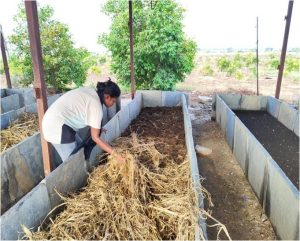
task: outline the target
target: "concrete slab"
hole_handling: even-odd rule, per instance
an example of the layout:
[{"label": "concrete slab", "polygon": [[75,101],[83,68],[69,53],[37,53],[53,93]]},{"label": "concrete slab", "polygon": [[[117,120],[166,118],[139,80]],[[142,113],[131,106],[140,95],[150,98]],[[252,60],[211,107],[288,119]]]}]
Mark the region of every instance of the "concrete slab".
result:
[{"label": "concrete slab", "polygon": [[7,89],[6,93],[9,95],[18,94],[20,99],[20,107],[27,105],[29,105],[36,102],[35,95],[33,88],[14,88],[10,89]]},{"label": "concrete slab", "polygon": [[120,136],[121,132],[120,131],[118,118],[119,117],[115,116],[103,127],[108,131],[105,133],[103,133],[103,137],[106,142],[110,143],[115,139]]},{"label": "concrete slab", "polygon": [[12,110],[16,110],[20,108],[19,96],[18,94],[15,94],[11,95],[1,98],[1,113],[4,113]]},{"label": "concrete slab", "polygon": [[121,101],[121,109],[126,106],[131,102],[131,98],[122,98]]},{"label": "concrete slab", "polygon": [[13,110],[9,111],[5,113],[1,114],[1,129],[7,128],[10,124],[10,123],[16,119],[17,119],[17,115],[16,110]]},{"label": "concrete slab", "polygon": [[131,121],[135,119],[139,114],[141,110],[142,104],[141,97],[139,97],[140,99],[135,98],[127,105],[129,109],[129,113],[130,119]]},{"label": "concrete slab", "polygon": [[223,132],[224,133],[226,132],[227,116],[227,111],[228,107],[227,106],[223,100],[221,100],[220,105],[220,125]]},{"label": "concrete slab", "polygon": [[58,195],[55,190],[57,190],[61,195],[66,195],[78,190],[85,185],[88,175],[87,168],[87,164],[84,158],[83,148],[79,152],[71,156],[46,177],[45,180],[47,191],[49,195],[50,203],[51,208],[53,208],[62,202],[61,198]]},{"label": "concrete slab", "polygon": [[226,116],[227,114],[226,130],[225,135],[227,142],[232,150],[233,150],[234,142],[234,137],[235,119],[236,115],[234,113],[230,108],[227,108],[226,110],[227,112]]},{"label": "concrete slab", "polygon": [[129,108],[126,104],[126,106],[122,107],[123,108],[119,111],[117,115],[118,115],[120,131],[122,134],[129,125],[131,121],[130,115],[129,112]]},{"label": "concrete slab", "polygon": [[37,113],[37,105],[38,104],[34,103],[33,104],[25,106],[25,111],[31,113]]},{"label": "concrete slab", "polygon": [[3,212],[9,208],[34,187],[38,183],[43,179],[44,175],[42,159],[42,155],[40,145],[40,136],[38,133],[33,136],[28,138],[22,142],[4,152],[1,156],[1,212]]},{"label": "concrete slab", "polygon": [[22,231],[21,224],[29,228],[37,227],[45,217],[50,211],[50,203],[45,183],[41,181],[41,183],[25,196],[15,205],[5,213],[1,217],[1,240],[17,240],[19,236],[22,237]]},{"label": "concrete slab", "polygon": [[113,106],[107,109],[108,115],[108,120],[110,120],[117,112],[117,106],[115,103]]},{"label": "concrete slab", "polygon": [[0,93],[1,97],[2,98],[6,96],[7,96],[6,91],[6,89],[0,89]]},{"label": "concrete slab", "polygon": [[16,109],[16,114],[18,117],[25,112],[25,107],[23,107],[21,108],[17,110]]},{"label": "concrete slab", "polygon": [[267,112],[273,116],[273,117],[277,119],[278,118],[279,110],[281,102],[277,99],[271,96],[268,96],[267,99]]},{"label": "concrete slab", "polygon": [[162,100],[162,91],[152,90],[147,90],[145,91],[140,91],[138,92],[142,94],[143,107],[161,107],[163,105]]},{"label": "concrete slab", "polygon": [[234,145],[233,152],[236,158],[244,172],[245,172],[246,168],[246,163],[248,156],[248,132],[245,126],[240,120],[238,117],[235,117],[235,121],[234,138]]},{"label": "concrete slab", "polygon": [[267,213],[269,217],[276,232],[280,239],[287,240],[297,240],[299,233],[299,193],[296,187],[289,180],[281,169],[273,159],[269,165],[269,186],[267,194],[267,203],[269,204],[267,208]]},{"label": "concrete slab", "polygon": [[103,126],[109,121],[108,116],[108,110],[106,106],[104,104],[102,107],[103,112],[102,123]]},{"label": "concrete slab", "polygon": [[229,107],[234,110],[239,109],[240,109],[241,105],[241,100],[242,96],[239,94],[218,94],[225,102],[228,106]]},{"label": "concrete slab", "polygon": [[97,146],[95,146],[92,151],[90,156],[90,160],[88,162],[87,160],[88,167],[87,167],[89,172],[90,171],[91,171],[93,167],[94,167],[98,164],[98,160],[96,159],[97,155],[101,154],[102,152],[103,154],[103,150],[102,150]]},{"label": "concrete slab", "polygon": [[63,95],[61,92],[60,94],[56,94],[48,97],[47,98],[48,107],[52,105],[57,99]]},{"label": "concrete slab", "polygon": [[293,131],[294,127],[294,124],[297,117],[297,113],[299,116],[299,112],[295,109],[288,105],[287,103],[283,102],[280,105],[280,107],[278,117],[278,121],[282,123],[285,126],[292,131]]},{"label": "concrete slab", "polygon": [[241,109],[246,110],[266,110],[267,106],[267,96],[257,96],[251,95],[253,96],[243,95],[241,99]]},{"label": "concrete slab", "polygon": [[219,125],[221,122],[221,101],[222,101],[221,97],[217,96],[216,97],[216,121]]},{"label": "concrete slab", "polygon": [[295,119],[293,126],[293,131],[299,138],[299,112],[298,112]]},{"label": "concrete slab", "polygon": [[268,175],[266,172],[267,172],[267,164],[271,157],[269,154],[253,135],[249,137],[249,146],[248,150],[249,156],[249,162],[247,172],[246,174],[250,184],[251,184],[252,188],[259,199],[261,203],[262,203],[264,199],[264,195],[266,191],[266,184]]},{"label": "concrete slab", "polygon": [[183,94],[182,92],[174,91],[163,91],[162,94],[162,105],[168,107],[180,106],[181,104],[181,95]]}]

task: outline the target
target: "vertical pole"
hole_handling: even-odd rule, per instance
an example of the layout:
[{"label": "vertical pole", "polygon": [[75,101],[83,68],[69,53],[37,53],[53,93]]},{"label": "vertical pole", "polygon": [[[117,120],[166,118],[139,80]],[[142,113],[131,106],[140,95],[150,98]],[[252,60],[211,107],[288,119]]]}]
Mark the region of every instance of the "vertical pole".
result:
[{"label": "vertical pole", "polygon": [[2,30],[2,26],[0,24],[0,30],[1,40],[0,38],[1,45],[1,49],[3,64],[4,69],[6,78],[7,86],[8,88],[12,88],[12,86],[10,76],[9,68],[7,60],[5,47],[4,38]]},{"label": "vertical pole", "polygon": [[257,76],[256,75],[257,79],[257,95],[259,95],[259,81],[258,66],[259,61],[258,56],[258,18],[257,16],[256,21],[257,37],[257,43],[256,41],[257,46],[256,51],[256,74]]},{"label": "vertical pole", "polygon": [[33,66],[34,80],[34,86],[36,97],[38,113],[39,120],[39,124],[41,136],[42,153],[43,159],[45,177],[50,173],[52,169],[51,156],[51,152],[49,143],[44,139],[42,131],[42,119],[47,108],[47,102],[45,82],[44,71],[42,60],[42,53],[40,39],[39,25],[38,20],[37,5],[35,0],[33,1],[25,1],[26,14],[27,18],[29,36],[31,52]]},{"label": "vertical pole", "polygon": [[133,100],[135,93],[135,88],[134,71],[134,61],[133,44],[133,25],[132,8],[132,0],[129,0],[129,21],[130,39],[130,70],[131,88],[131,96]]},{"label": "vertical pole", "polygon": [[280,94],[281,84],[283,75],[285,60],[287,47],[289,32],[291,19],[293,6],[294,1],[293,0],[289,0],[288,8],[288,12],[286,17],[285,18],[286,22],[284,36],[282,49],[280,61],[279,70],[278,75],[276,88],[275,97],[276,98],[278,99]]}]

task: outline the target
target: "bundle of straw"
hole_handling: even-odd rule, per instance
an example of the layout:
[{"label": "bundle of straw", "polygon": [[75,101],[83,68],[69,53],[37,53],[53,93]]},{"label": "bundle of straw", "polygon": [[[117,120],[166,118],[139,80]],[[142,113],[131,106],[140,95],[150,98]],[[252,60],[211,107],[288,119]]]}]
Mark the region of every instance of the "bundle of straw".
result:
[{"label": "bundle of straw", "polygon": [[[134,134],[132,138],[122,137],[117,141],[118,151],[126,158],[126,163],[120,165],[114,156],[108,156],[108,164],[100,166],[94,170],[88,180],[88,184],[81,193],[67,198],[63,196],[65,210],[58,215],[55,220],[50,219],[48,225],[41,225],[35,233],[24,227],[25,237],[32,240],[51,239],[101,240],[163,240],[191,240],[195,238],[195,228],[198,224],[198,219],[201,215],[205,218],[206,212],[198,207],[198,201],[192,186],[188,160],[178,165],[172,160],[158,152],[153,142],[147,143],[140,142]],[[202,231],[199,237],[204,240]]]},{"label": "bundle of straw", "polygon": [[17,144],[26,138],[32,135],[38,131],[39,131],[39,128],[38,117],[36,113],[30,113],[24,112],[18,119],[11,123],[9,127],[5,129],[1,130],[1,153],[5,151],[7,149]]}]

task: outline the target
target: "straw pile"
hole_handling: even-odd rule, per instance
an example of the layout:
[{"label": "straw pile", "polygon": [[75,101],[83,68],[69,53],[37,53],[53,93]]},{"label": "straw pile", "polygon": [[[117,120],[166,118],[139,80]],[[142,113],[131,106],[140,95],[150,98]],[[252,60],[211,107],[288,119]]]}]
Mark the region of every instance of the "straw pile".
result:
[{"label": "straw pile", "polygon": [[11,123],[9,127],[5,129],[1,130],[1,153],[3,152],[7,149],[17,144],[26,138],[30,136],[31,136],[38,131],[39,131],[39,128],[38,117],[36,113],[30,113],[24,112],[18,119]]},{"label": "straw pile", "polygon": [[[126,158],[126,164],[121,164],[112,156],[108,156],[108,163],[100,166],[94,170],[88,180],[88,184],[83,191],[70,197],[63,197],[65,210],[58,215],[55,220],[50,219],[49,224],[43,224],[39,227],[37,232],[32,232],[24,227],[25,237],[31,240],[52,239],[60,240],[64,239],[89,240],[162,240],[190,240],[195,239],[195,227],[198,223],[198,219],[201,215],[204,219],[210,215],[203,210],[198,208],[198,201],[192,186],[188,161],[179,164],[158,152],[153,142],[144,143],[135,136],[130,137],[122,137],[117,140],[118,151]],[[204,240],[202,232],[199,239]],[[218,224],[222,230],[223,226]]]}]

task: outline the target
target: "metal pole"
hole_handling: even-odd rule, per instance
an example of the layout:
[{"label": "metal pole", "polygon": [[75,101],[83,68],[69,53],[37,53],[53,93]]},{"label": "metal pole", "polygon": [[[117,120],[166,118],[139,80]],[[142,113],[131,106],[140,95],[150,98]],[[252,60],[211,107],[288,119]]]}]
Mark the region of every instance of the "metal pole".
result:
[{"label": "metal pole", "polygon": [[129,0],[129,21],[130,39],[130,70],[131,88],[131,96],[133,100],[135,93],[135,88],[134,71],[134,61],[133,44],[133,26],[132,9],[132,0]]},{"label": "metal pole", "polygon": [[1,24],[0,26],[0,33],[1,37],[0,39],[1,45],[1,49],[3,64],[4,69],[6,78],[7,86],[8,88],[12,88],[11,80],[10,75],[9,68],[7,60],[5,46],[3,33]]},{"label": "metal pole", "polygon": [[258,66],[259,61],[258,56],[258,16],[256,20],[257,37],[257,40],[256,45],[257,43],[256,54],[256,69],[257,71],[256,70],[257,74],[256,72],[257,77],[256,75],[257,79],[257,95],[259,95],[259,81]]},{"label": "metal pole", "polygon": [[276,88],[275,97],[276,98],[278,99],[280,94],[281,84],[283,75],[285,60],[287,48],[288,39],[290,26],[291,19],[293,6],[294,1],[293,0],[289,0],[288,8],[288,12],[286,18],[285,16],[286,23],[284,36],[282,49],[280,61],[279,70],[278,75]]},{"label": "metal pole", "polygon": [[47,100],[45,82],[44,71],[42,59],[42,52],[41,48],[39,26],[38,19],[37,6],[36,1],[25,1],[26,14],[27,18],[28,28],[30,43],[31,53],[33,65],[34,81],[34,86],[36,97],[38,113],[39,120],[39,124],[41,136],[42,153],[43,159],[45,177],[52,171],[51,152],[50,146],[48,142],[44,139],[42,131],[42,119],[47,108]]}]

